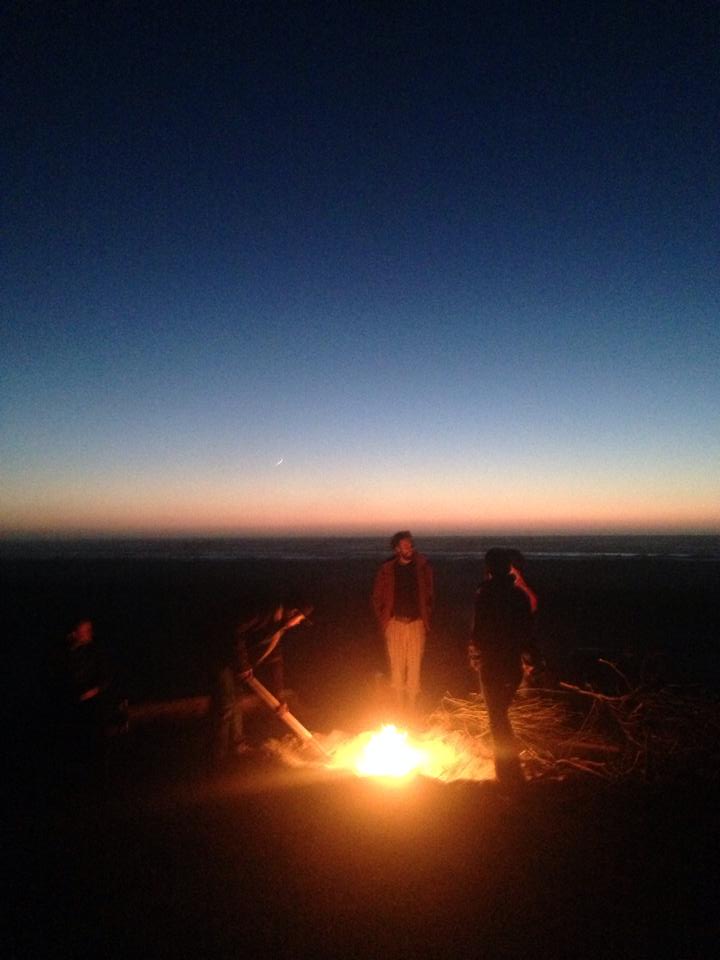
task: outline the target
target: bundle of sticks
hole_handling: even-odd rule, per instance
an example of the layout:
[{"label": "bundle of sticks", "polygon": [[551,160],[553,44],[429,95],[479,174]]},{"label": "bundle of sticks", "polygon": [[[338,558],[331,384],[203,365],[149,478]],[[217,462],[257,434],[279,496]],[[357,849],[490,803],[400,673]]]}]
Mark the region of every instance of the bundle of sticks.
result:
[{"label": "bundle of sticks", "polygon": [[[510,710],[510,717],[526,771],[530,776],[563,779],[569,776],[587,775],[612,781],[635,778],[651,781],[693,776],[716,779],[720,773],[720,703],[698,689],[648,682],[634,686],[611,661],[600,660],[619,680],[620,692],[610,695],[591,688],[562,682],[554,689],[521,688]],[[491,746],[488,716],[482,696],[478,694],[464,700],[446,696],[431,717],[431,723],[440,730],[457,731]]]}]

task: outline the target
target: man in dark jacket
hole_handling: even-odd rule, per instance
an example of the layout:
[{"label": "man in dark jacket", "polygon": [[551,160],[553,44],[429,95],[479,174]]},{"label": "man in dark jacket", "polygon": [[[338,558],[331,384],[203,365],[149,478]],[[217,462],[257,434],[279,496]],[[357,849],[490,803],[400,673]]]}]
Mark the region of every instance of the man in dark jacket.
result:
[{"label": "man in dark jacket", "polygon": [[532,654],[532,614],[531,603],[527,593],[517,585],[511,571],[511,558],[507,550],[492,548],[485,555],[486,579],[480,584],[475,597],[475,611],[471,655],[479,660],[480,677],[493,740],[496,774],[499,781],[511,785],[523,779],[508,711],[523,676],[522,654]]},{"label": "man in dark jacket", "polygon": [[382,564],[375,579],[372,597],[374,611],[385,638],[390,668],[391,684],[398,709],[414,709],[420,690],[421,668],[426,636],[430,626],[433,596],[433,580],[432,569],[426,557],[416,552],[410,531],[400,531],[391,538],[393,556]]}]

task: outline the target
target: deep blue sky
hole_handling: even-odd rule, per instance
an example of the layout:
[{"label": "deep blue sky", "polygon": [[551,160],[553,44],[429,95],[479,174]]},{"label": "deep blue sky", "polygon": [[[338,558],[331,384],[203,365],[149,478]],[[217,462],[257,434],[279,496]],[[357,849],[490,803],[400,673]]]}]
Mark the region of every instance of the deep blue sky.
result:
[{"label": "deep blue sky", "polygon": [[720,15],[716,4],[430,4],[118,3],[12,4],[2,20],[3,228],[0,274],[2,409],[0,432],[4,532],[218,530],[227,531],[383,530],[408,525],[429,530],[677,529],[720,530],[719,61]]}]

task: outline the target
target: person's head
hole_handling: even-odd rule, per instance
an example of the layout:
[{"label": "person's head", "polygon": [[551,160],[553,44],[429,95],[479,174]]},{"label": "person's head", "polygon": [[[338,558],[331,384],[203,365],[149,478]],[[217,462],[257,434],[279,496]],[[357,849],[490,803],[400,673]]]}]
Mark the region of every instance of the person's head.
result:
[{"label": "person's head", "polygon": [[507,551],[511,567],[516,571],[522,573],[524,570],[525,564],[525,560],[524,556],[520,550],[516,548],[509,548]]},{"label": "person's head", "polygon": [[492,578],[498,578],[509,575],[511,564],[511,553],[506,549],[498,547],[493,547],[487,551],[484,558],[485,570],[486,574]]},{"label": "person's head", "polygon": [[413,559],[414,553],[414,546],[412,536],[409,530],[396,532],[392,537],[390,543],[392,549],[396,556],[401,562],[408,563]]},{"label": "person's head", "polygon": [[73,646],[82,646],[93,642],[93,624],[91,620],[87,619],[78,620],[69,635],[70,641]]}]

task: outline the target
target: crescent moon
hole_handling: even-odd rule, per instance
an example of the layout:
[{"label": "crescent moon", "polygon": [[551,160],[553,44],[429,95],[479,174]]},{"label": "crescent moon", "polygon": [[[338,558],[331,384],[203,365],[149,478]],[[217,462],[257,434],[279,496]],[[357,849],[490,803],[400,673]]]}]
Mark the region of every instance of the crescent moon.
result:
[{"label": "crescent moon", "polygon": [[280,458],[276,463],[275,466],[279,466],[280,465],[284,462],[284,458]]}]

